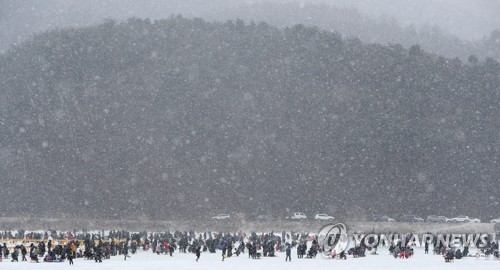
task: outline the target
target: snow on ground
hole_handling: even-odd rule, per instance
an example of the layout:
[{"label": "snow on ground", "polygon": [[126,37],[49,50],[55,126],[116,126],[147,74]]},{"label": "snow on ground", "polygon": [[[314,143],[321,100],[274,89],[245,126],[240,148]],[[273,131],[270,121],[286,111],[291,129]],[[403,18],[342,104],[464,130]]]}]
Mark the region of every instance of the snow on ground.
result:
[{"label": "snow on ground", "polygon": [[[61,263],[33,263],[25,262],[13,263],[4,259],[0,264],[1,270],[48,269],[54,270],[63,269],[73,269],[77,270],[84,269],[110,270],[115,269],[125,270],[150,269],[173,269],[180,270],[187,269],[191,270],[202,269],[249,269],[253,270],[278,269],[351,269],[382,269],[386,270],[397,269],[455,269],[474,269],[478,267],[482,270],[500,269],[500,260],[492,259],[469,257],[449,263],[445,263],[443,257],[439,255],[425,254],[423,248],[416,247],[415,256],[409,259],[395,259],[389,255],[387,248],[379,249],[380,255],[367,255],[367,257],[355,259],[349,256],[347,260],[339,260],[325,259],[319,255],[314,259],[297,259],[295,249],[292,250],[292,262],[285,262],[285,254],[278,252],[276,257],[264,257],[260,259],[249,259],[247,254],[243,254],[238,257],[234,256],[221,261],[220,250],[217,254],[202,253],[200,261],[196,263],[194,254],[174,253],[173,257],[166,255],[158,255],[148,252],[141,251],[124,261],[122,256],[116,256],[101,263],[83,259],[75,259],[74,266],[69,266],[67,262]],[[470,251],[475,253],[474,248]]]},{"label": "snow on ground", "polygon": [[[270,221],[247,221],[235,219],[219,221],[210,219],[201,222],[197,222],[177,220],[147,220],[139,219],[133,220],[121,219],[117,220],[105,219],[55,218],[15,217],[0,217],[1,230],[15,230],[19,228],[23,228],[27,230],[40,230],[44,231],[48,228],[65,231],[69,228],[106,229],[106,230],[119,228],[129,231],[145,230],[148,231],[165,231],[165,228],[174,228],[181,231],[193,231],[232,232],[243,231],[268,232],[273,231],[277,232],[286,231],[293,231],[300,232],[309,231],[317,233],[321,227],[331,223],[330,221],[306,220],[286,220],[278,219]],[[345,224],[349,233],[356,232],[371,232],[382,233],[401,232],[424,233],[430,232],[437,233],[493,233],[495,224],[491,223],[443,223],[421,222],[372,222],[348,220],[340,220],[335,223],[341,222]],[[500,231],[500,223],[499,226],[496,231]]]}]

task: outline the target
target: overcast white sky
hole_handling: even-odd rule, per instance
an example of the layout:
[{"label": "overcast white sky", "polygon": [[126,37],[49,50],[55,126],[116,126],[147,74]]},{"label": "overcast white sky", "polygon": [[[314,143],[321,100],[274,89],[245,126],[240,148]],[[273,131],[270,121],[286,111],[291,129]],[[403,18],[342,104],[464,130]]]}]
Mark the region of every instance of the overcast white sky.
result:
[{"label": "overcast white sky", "polygon": [[489,34],[495,29],[500,29],[500,0],[331,0],[333,1],[323,0],[326,2],[355,7],[363,13],[378,17],[384,15],[396,18],[401,24],[406,25],[412,24],[419,25],[436,25],[461,38],[469,40],[480,39]]}]

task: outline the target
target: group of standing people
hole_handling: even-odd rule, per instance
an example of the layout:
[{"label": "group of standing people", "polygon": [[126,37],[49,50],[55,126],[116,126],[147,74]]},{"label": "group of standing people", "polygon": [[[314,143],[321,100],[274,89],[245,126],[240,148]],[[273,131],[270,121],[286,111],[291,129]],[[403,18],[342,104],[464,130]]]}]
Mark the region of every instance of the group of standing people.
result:
[{"label": "group of standing people", "polygon": [[214,253],[218,250],[222,251],[222,261],[234,255],[238,256],[247,250],[250,258],[256,258],[274,256],[276,251],[286,252],[287,256],[286,260],[291,262],[291,249],[297,246],[299,242],[303,243],[310,238],[308,234],[285,233],[277,234],[273,232],[260,234],[253,232],[248,235],[242,232],[230,233],[213,233],[209,231],[201,234],[195,234],[194,231],[153,233],[141,232],[133,233],[125,231],[99,231],[91,233],[83,231],[56,232],[58,231],[30,232],[20,230],[16,231],[0,231],[0,243],[4,239],[23,239],[23,242],[29,242],[29,246],[21,244],[9,249],[6,244],[0,245],[0,259],[11,257],[11,262],[28,261],[28,255],[32,262],[60,262],[67,261],[70,265],[74,264],[74,258],[82,258],[100,263],[112,256],[122,255],[124,260],[130,259],[130,253],[134,254],[139,249],[146,251],[151,250],[155,253],[173,255],[174,251],[194,253],[198,262],[202,252]]},{"label": "group of standing people", "polygon": [[[314,258],[318,252],[324,252],[315,239],[315,235],[282,232],[281,235],[273,232],[258,234],[254,232],[247,234],[242,232],[232,233],[220,233],[205,232],[198,235],[192,231],[181,231],[158,233],[149,233],[145,232],[133,233],[122,231],[110,231],[106,235],[104,231],[95,234],[78,232],[60,233],[51,232],[22,234],[34,238],[29,245],[21,244],[9,248],[6,243],[0,244],[0,261],[9,259],[13,262],[26,261],[39,262],[42,257],[44,262],[60,262],[67,261],[70,265],[74,265],[74,258],[82,258],[92,260],[98,263],[113,256],[123,256],[123,260],[127,260],[140,249],[153,252],[159,255],[163,254],[173,256],[174,252],[195,254],[195,261],[199,262],[202,252],[216,253],[220,249],[223,262],[234,255],[238,256],[247,250],[249,258],[256,259],[275,256],[275,252],[285,252],[285,261],[291,261],[292,248],[297,248],[297,258]],[[434,253],[445,256],[445,260],[449,261],[467,256],[470,248],[466,245],[463,250],[444,247],[440,242],[434,242]],[[410,258],[413,254],[413,247],[408,245],[409,236],[388,249],[395,258]],[[346,258],[345,253],[357,257],[363,257],[368,247],[361,245],[346,250],[340,254],[332,254],[332,257]],[[487,246],[479,251],[486,256],[492,255],[496,258],[500,257],[497,242],[488,242]],[[53,242],[50,235],[65,238]],[[425,243],[425,254],[429,253],[429,243]],[[11,232],[0,232],[1,236],[12,235]]]}]

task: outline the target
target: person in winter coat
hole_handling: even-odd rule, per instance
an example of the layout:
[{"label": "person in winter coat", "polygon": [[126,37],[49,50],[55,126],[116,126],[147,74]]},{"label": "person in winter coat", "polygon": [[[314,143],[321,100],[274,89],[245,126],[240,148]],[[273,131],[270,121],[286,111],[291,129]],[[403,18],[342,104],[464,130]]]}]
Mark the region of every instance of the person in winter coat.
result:
[{"label": "person in winter coat", "polygon": [[162,252],[162,245],[160,241],[158,241],[156,246],[155,250],[158,255]]},{"label": "person in winter coat", "polygon": [[196,249],[195,253],[196,255],[196,261],[197,263],[199,259],[201,254],[201,246],[198,246]]},{"label": "person in winter coat", "polygon": [[226,254],[226,246],[224,243],[222,250],[222,261],[224,261]]},{"label": "person in winter coat", "polygon": [[445,262],[451,262],[454,258],[454,252],[453,254],[452,250],[448,250],[444,256],[445,260]]},{"label": "person in winter coat", "polygon": [[70,250],[68,250],[67,259],[68,257],[69,265],[73,265],[74,264],[73,262],[73,258],[74,254],[73,256],[74,253]]},{"label": "person in winter coat", "polygon": [[18,253],[19,255],[18,247],[15,247],[15,248],[12,254],[12,258],[11,262],[15,262],[14,261],[18,262]]},{"label": "person in winter coat", "polygon": [[21,251],[22,257],[22,261],[27,261],[26,257],[27,253],[27,250],[25,246],[23,245],[21,245]]},{"label": "person in winter coat", "polygon": [[166,241],[163,243],[163,247],[165,251],[165,252],[169,252],[170,248],[170,244]]},{"label": "person in winter coat", "polygon": [[168,249],[170,257],[172,257],[173,251],[174,253],[174,248],[173,244],[170,244]]},{"label": "person in winter coat", "polygon": [[339,259],[343,259],[346,260],[347,258],[345,254],[345,251],[343,251],[339,253]]},{"label": "person in winter coat", "polygon": [[102,263],[102,256],[101,251],[99,247],[94,247],[94,257],[96,264],[97,262]]},{"label": "person in winter coat", "polygon": [[286,245],[287,246],[286,249],[286,257],[285,261],[291,261],[291,246],[288,242]]},{"label": "person in winter coat", "polygon": [[51,253],[52,247],[52,240],[49,240],[47,245],[48,253]]},{"label": "person in winter coat", "polygon": [[33,247],[30,252],[30,257],[32,262],[34,262],[39,263],[38,256],[38,249],[35,247]]},{"label": "person in winter coat", "polygon": [[232,245],[231,241],[228,241],[226,249],[227,250],[226,255],[228,258],[232,256]]},{"label": "person in winter coat", "polygon": [[3,244],[4,256],[5,254],[4,258],[7,259],[8,259],[9,255],[9,250],[6,245],[6,243]]},{"label": "person in winter coat", "polygon": [[467,257],[469,252],[469,247],[467,244],[464,248],[463,254],[462,252],[463,257]]},{"label": "person in winter coat", "polygon": [[247,248],[249,252],[248,251],[249,257],[249,258],[253,255],[252,252],[252,243],[248,242],[247,241],[246,248]]},{"label": "person in winter coat", "polygon": [[123,248],[124,259],[125,261],[127,257],[131,257],[129,256],[128,255],[128,246],[126,242],[125,241]]}]

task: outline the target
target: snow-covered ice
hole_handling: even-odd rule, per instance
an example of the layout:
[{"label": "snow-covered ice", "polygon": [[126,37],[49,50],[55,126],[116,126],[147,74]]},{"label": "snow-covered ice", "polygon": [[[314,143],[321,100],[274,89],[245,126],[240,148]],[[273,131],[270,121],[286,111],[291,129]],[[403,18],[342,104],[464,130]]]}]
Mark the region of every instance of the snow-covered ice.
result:
[{"label": "snow-covered ice", "polygon": [[[31,269],[103,269],[107,270],[114,269],[126,270],[149,269],[173,269],[177,270],[188,269],[244,269],[257,269],[261,270],[268,269],[380,269],[388,270],[395,269],[452,269],[456,270],[467,269],[496,270],[500,269],[500,260],[493,259],[469,257],[449,263],[445,263],[443,257],[439,255],[425,254],[423,248],[417,247],[415,251],[415,256],[409,259],[394,259],[388,252],[387,248],[379,248],[379,255],[368,255],[363,258],[353,258],[349,255],[347,260],[339,260],[325,259],[319,255],[314,259],[296,259],[296,249],[292,249],[292,262],[285,262],[285,253],[278,252],[276,257],[264,257],[260,259],[249,259],[247,254],[242,254],[238,257],[234,256],[222,262],[220,250],[215,255],[207,252],[202,253],[199,263],[195,261],[195,255],[190,253],[186,254],[175,252],[173,257],[166,255],[157,255],[150,252],[140,251],[124,261],[122,256],[116,256],[101,263],[83,259],[75,259],[73,266],[69,266],[68,262],[60,263],[33,263],[25,262],[13,263],[4,259],[0,264],[0,269],[5,270],[14,269],[18,270]],[[475,249],[471,249],[471,253],[475,253]]]}]

